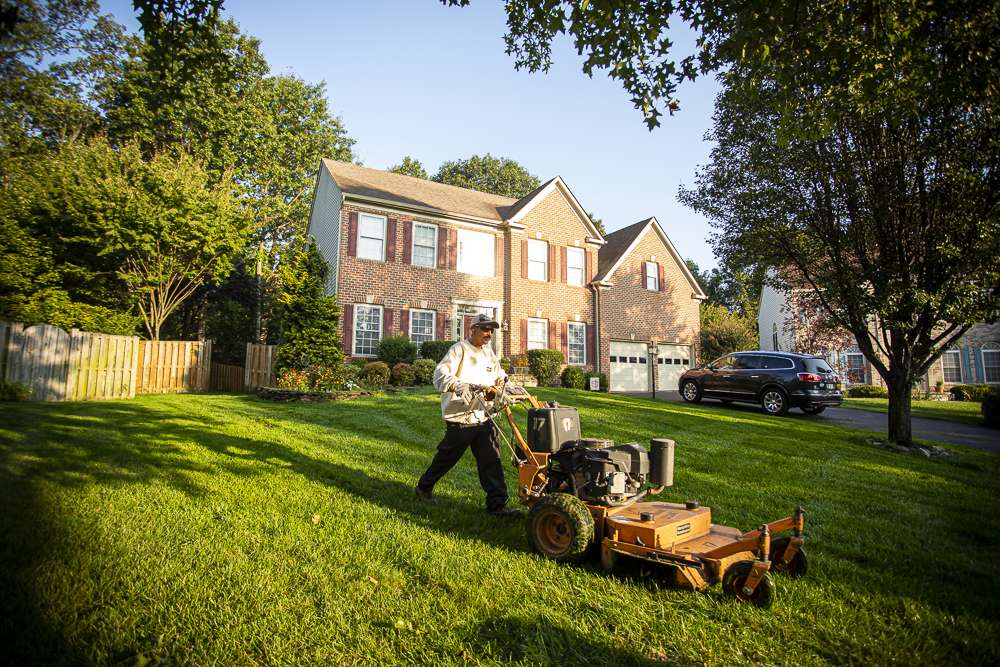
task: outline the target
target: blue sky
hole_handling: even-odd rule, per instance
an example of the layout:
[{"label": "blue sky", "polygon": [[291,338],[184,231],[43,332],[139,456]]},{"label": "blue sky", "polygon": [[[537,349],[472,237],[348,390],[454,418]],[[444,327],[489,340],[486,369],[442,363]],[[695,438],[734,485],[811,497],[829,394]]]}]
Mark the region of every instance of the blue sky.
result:
[{"label": "blue sky", "polygon": [[[420,160],[431,174],[442,162],[486,153],[515,159],[543,180],[561,175],[585,208],[604,220],[609,232],[655,215],[683,256],[695,260],[703,270],[716,265],[708,240],[710,229],[706,220],[677,202],[679,184],[692,185],[697,166],[707,162],[711,145],[702,138],[711,123],[712,104],[719,85],[709,77],[680,88],[681,111],[649,133],[621,86],[600,72],[588,79],[568,38],[555,43],[552,68],[546,75],[514,71],[513,59],[504,53],[505,13],[499,0],[473,0],[468,8],[445,7],[437,0],[414,0],[350,2],[226,0],[225,13],[239,24],[242,32],[257,37],[274,73],[292,73],[309,82],[326,81],[331,111],[341,119],[356,142],[355,150],[364,165],[385,170],[408,154]],[[134,30],[138,30],[130,0],[102,0],[102,7]],[[682,34],[678,41],[690,45],[690,37]]]}]

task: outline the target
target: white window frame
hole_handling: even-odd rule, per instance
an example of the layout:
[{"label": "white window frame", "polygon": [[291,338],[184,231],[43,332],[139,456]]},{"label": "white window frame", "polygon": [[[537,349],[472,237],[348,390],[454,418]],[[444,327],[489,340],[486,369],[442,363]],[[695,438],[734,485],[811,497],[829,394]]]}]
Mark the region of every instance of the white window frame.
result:
[{"label": "white window frame", "polygon": [[[548,322],[546,319],[532,318],[528,318],[527,333],[526,350],[539,349],[544,349],[548,348]],[[541,326],[542,334],[541,345],[537,344],[537,337],[533,343],[532,336],[532,324],[537,326]]]},{"label": "white window frame", "polygon": [[[385,261],[386,253],[387,221],[387,217],[373,214],[363,213],[359,213],[358,217],[357,240],[357,257],[367,259],[378,261]],[[363,253],[362,248],[362,239],[366,239],[373,240],[377,239],[381,242],[379,256],[371,256]],[[381,237],[367,236],[363,236],[362,232],[366,219],[379,222],[381,225]]]},{"label": "white window frame", "polygon": [[[660,291],[659,280],[659,265],[655,262],[645,262],[646,289],[650,291]],[[652,267],[652,274],[649,272]]]},{"label": "white window frame", "polygon": [[[587,355],[587,328],[585,323],[579,322],[567,322],[567,363],[570,365],[581,366],[586,365]],[[572,332],[575,327],[583,331],[580,335],[582,342],[582,347],[580,350],[578,362],[574,360],[574,347],[572,343],[573,337]]]},{"label": "white window frame", "polygon": [[[378,353],[378,345],[383,335],[384,313],[383,307],[379,305],[369,304],[354,304],[354,315],[352,325],[353,329],[352,336],[352,356],[359,357],[376,357]],[[359,331],[358,326],[360,320],[359,313],[362,309],[368,309],[378,311],[378,316],[377,321],[378,325],[377,336],[375,339],[374,351],[370,352],[358,352]]]},{"label": "white window frame", "polygon": [[[573,247],[568,247],[566,250],[567,268],[566,266],[567,282],[569,285],[582,286],[585,284],[585,249]],[[579,263],[577,266],[574,262],[574,258]]]},{"label": "white window frame", "polygon": [[[865,383],[867,372],[865,365],[865,358],[862,352],[846,352],[844,356],[844,375],[849,382],[853,382],[851,375],[851,370],[859,370],[861,375],[861,383]],[[860,366],[851,368],[850,359],[855,356],[860,357]]]},{"label": "white window frame", "polygon": [[[527,249],[528,253],[527,267],[528,279],[540,281],[548,281],[548,271],[549,245],[546,241],[534,239],[528,239]],[[533,254],[537,255],[540,250],[543,259],[533,258]]]},{"label": "white window frame", "polygon": [[[496,236],[488,233],[469,230],[459,229],[457,235],[458,245],[456,270],[467,274],[484,277],[495,277],[496,247]],[[488,256],[479,257],[468,254],[476,244],[482,244],[481,246]]]},{"label": "white window frame", "polygon": [[414,315],[417,314],[423,315],[428,314],[430,315],[430,338],[425,340],[435,340],[436,333],[436,324],[437,314],[435,310],[415,309],[411,309],[409,313],[408,334],[411,342],[417,343],[419,349],[419,344],[422,340],[418,342],[414,338],[414,332],[413,328],[414,322]]},{"label": "white window frame", "polygon": [[[950,348],[942,353],[940,361],[941,363],[942,379],[944,383],[951,384],[963,383],[963,372],[961,360],[961,351],[957,348]],[[958,380],[949,380],[947,377],[948,368],[945,363],[945,359],[950,355],[954,355],[955,363],[958,373]]]},{"label": "white window frame", "polygon": [[980,348],[980,353],[982,361],[984,374],[983,381],[988,384],[1000,384],[1000,372],[991,380],[989,378],[989,374],[986,359],[986,354],[989,353],[998,355],[998,361],[996,366],[1000,368],[1000,345],[993,343],[989,343]]},{"label": "white window frame", "polygon": [[[438,248],[438,239],[439,229],[437,225],[420,222],[414,222],[412,226],[411,251],[410,257],[412,265],[428,268],[435,268],[437,264],[438,258],[437,254]],[[430,264],[417,263],[416,259],[417,255],[416,251],[418,247],[427,247],[425,246],[418,246],[417,242],[417,229],[422,227],[433,230],[434,236],[433,242],[431,247],[432,253],[432,258]]]}]

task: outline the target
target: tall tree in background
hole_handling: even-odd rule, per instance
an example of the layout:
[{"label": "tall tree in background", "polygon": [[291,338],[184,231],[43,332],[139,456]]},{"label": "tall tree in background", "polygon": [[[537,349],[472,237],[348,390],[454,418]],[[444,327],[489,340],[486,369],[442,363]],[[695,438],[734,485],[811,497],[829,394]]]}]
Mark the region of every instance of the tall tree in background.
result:
[{"label": "tall tree in background", "polygon": [[702,304],[700,308],[700,328],[699,332],[701,363],[706,363],[731,352],[758,348],[758,331],[756,318],[732,312],[722,305],[712,304]]},{"label": "tall tree in background", "polygon": [[474,155],[469,158],[444,162],[432,178],[434,181],[518,199],[535,189],[541,184],[540,180],[517,162],[507,158],[497,158],[487,154],[483,156]]},{"label": "tall tree in background", "polygon": [[689,269],[698,281],[708,298],[705,303],[724,306],[728,311],[747,317],[756,318],[759,306],[760,297],[764,282],[764,271],[755,267],[751,269],[734,269],[727,265],[702,272],[695,261],[688,259],[686,263]]},{"label": "tall tree in background", "polygon": [[429,175],[420,161],[406,154],[403,158],[400,164],[390,167],[389,171],[395,173],[401,174],[424,179],[429,179]]}]

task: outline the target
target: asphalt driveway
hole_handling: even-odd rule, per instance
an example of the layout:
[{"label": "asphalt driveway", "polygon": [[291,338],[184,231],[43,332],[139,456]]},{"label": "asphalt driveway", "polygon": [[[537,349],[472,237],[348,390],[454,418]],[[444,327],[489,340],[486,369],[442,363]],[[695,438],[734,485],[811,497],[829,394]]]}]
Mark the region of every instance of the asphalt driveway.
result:
[{"label": "asphalt driveway", "polygon": [[[912,421],[912,431],[915,438],[942,443],[961,445],[991,451],[1000,451],[1000,430],[962,423],[914,417]],[[887,431],[887,414],[847,408],[829,408],[820,415],[810,416],[793,407],[785,418],[814,420],[859,430],[870,431],[883,437]],[[760,412],[761,408],[757,405],[734,403],[724,407],[718,400],[705,399],[702,404],[723,409]],[[684,402],[678,391],[657,391],[657,399],[673,402]],[[634,396],[650,396],[646,393],[629,393]]]}]

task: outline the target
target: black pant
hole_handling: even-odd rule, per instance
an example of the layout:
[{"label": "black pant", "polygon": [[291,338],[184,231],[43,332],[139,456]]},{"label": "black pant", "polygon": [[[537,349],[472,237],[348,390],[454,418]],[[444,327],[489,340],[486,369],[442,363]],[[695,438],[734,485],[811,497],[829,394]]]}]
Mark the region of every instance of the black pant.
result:
[{"label": "black pant", "polygon": [[508,500],[508,495],[500,455],[500,444],[496,428],[492,421],[487,421],[480,424],[468,425],[447,422],[446,432],[438,447],[430,466],[418,482],[418,487],[429,492],[434,486],[462,457],[466,449],[470,447],[476,460],[480,483],[487,495],[486,504],[488,511],[494,511],[505,506]]}]

